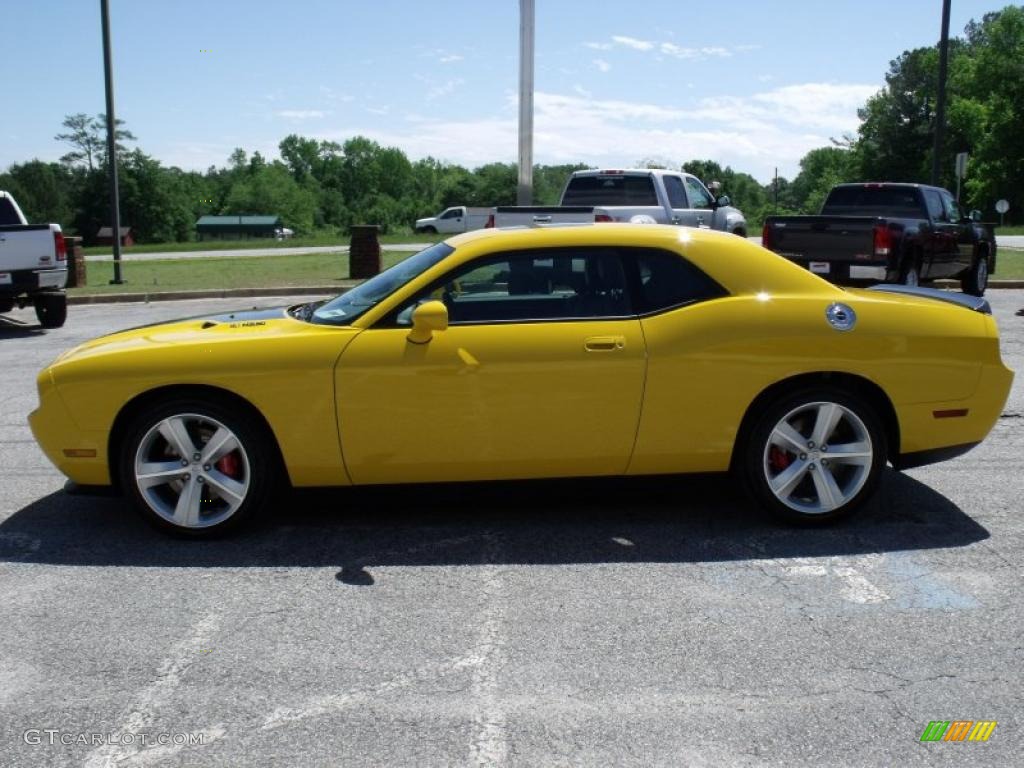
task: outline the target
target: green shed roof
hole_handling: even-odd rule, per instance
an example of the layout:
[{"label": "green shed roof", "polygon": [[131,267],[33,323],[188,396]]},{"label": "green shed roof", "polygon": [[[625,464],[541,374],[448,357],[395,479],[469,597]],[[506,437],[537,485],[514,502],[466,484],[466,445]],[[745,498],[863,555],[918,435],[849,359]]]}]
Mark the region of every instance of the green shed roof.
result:
[{"label": "green shed roof", "polygon": [[215,227],[220,226],[230,227],[245,226],[274,226],[279,224],[281,220],[280,216],[266,215],[204,215],[198,219],[195,226],[211,226]]}]

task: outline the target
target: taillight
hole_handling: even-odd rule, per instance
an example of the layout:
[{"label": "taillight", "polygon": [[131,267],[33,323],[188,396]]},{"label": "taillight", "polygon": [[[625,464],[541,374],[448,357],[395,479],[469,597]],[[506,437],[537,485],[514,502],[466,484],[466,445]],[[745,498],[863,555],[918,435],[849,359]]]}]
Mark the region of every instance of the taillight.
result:
[{"label": "taillight", "polygon": [[614,221],[611,216],[603,213],[599,213],[595,214],[594,221],[596,223],[610,223]]},{"label": "taillight", "polygon": [[60,231],[54,231],[54,243],[57,261],[66,261],[67,256],[65,239]]},{"label": "taillight", "polygon": [[763,227],[762,232],[762,246],[767,249],[771,249],[773,244],[772,241],[772,230],[770,224],[766,222]]},{"label": "taillight", "polygon": [[892,233],[886,224],[877,224],[874,229],[874,255],[880,257],[888,257],[891,251],[892,245]]},{"label": "taillight", "polygon": [[487,221],[484,228],[495,228],[495,216],[493,213],[489,215]]}]

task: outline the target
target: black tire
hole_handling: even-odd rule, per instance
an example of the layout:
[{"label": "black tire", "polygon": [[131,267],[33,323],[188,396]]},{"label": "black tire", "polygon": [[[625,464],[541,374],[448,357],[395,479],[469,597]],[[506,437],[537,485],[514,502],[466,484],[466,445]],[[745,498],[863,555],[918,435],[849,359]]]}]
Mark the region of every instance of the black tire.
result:
[{"label": "black tire", "polygon": [[737,236],[745,239],[747,236],[747,231],[741,228],[737,228],[737,229],[733,231],[733,234]]},{"label": "black tire", "polygon": [[[165,531],[188,538],[208,538],[222,535],[265,513],[281,484],[281,471],[277,452],[264,424],[256,417],[235,404],[217,399],[180,398],[167,401],[137,414],[126,429],[118,457],[121,486],[137,510],[148,522]],[[153,434],[165,420],[181,419],[196,451],[180,469],[182,479],[191,476],[198,495],[194,524],[182,524],[168,517],[169,508],[184,495],[185,485],[179,477],[156,484],[144,493],[136,474],[136,459],[167,463],[169,475],[175,473],[169,466],[181,461],[181,452],[159,434]],[[237,440],[239,448],[213,463],[204,466],[194,458],[209,444],[220,427],[226,428]],[[225,481],[230,480],[246,487],[241,501],[228,501],[226,496],[214,491],[216,483]],[[230,457],[232,462],[230,467],[225,463]]]},{"label": "black tire", "polygon": [[422,234],[437,234],[436,228],[432,226],[426,226],[421,229]]},{"label": "black tire", "polygon": [[964,293],[974,296],[979,297],[983,296],[987,287],[988,281],[988,259],[986,253],[980,252],[971,267],[961,278],[961,288]]},{"label": "black tire", "polygon": [[[875,492],[887,457],[886,437],[880,419],[871,406],[854,393],[836,389],[812,388],[785,395],[764,408],[744,437],[736,468],[749,494],[759,506],[784,521],[804,525],[827,524],[848,516]],[[834,445],[852,445],[869,437],[870,457],[858,458],[859,465],[838,459],[839,454],[827,452],[830,446],[812,446],[814,423],[822,412],[820,408],[829,404],[840,407],[843,412],[834,430],[827,438],[843,441]],[[804,427],[796,430],[807,442],[803,454],[781,447],[771,437],[783,422],[791,426],[802,422]],[[834,506],[825,503],[819,491],[819,481],[826,482],[822,472],[828,472],[836,490],[840,492],[841,503]],[[783,491],[786,502],[771,488],[770,479],[781,480],[787,471],[790,477],[799,477],[791,491]],[[786,420],[794,414],[793,421]]]},{"label": "black tire", "polygon": [[35,296],[33,302],[37,318],[43,328],[48,329],[60,328],[65,324],[67,313],[67,298],[65,293],[43,293]]}]

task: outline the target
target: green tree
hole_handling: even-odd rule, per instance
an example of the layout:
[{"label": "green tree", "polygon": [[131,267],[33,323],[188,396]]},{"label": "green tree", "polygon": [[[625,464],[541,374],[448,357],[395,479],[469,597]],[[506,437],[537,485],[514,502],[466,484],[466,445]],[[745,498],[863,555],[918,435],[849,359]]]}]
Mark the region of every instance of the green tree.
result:
[{"label": "green tree", "polygon": [[[83,164],[90,173],[100,162],[105,162],[106,154],[106,114],[101,114],[93,119],[82,112],[64,117],[63,125],[69,131],[55,135],[55,140],[67,142],[73,146],[73,150],[61,157],[61,162],[71,166]],[[122,141],[135,141],[136,137],[126,129],[122,128],[124,121],[120,119],[115,119],[115,150],[120,158],[127,151]]]}]

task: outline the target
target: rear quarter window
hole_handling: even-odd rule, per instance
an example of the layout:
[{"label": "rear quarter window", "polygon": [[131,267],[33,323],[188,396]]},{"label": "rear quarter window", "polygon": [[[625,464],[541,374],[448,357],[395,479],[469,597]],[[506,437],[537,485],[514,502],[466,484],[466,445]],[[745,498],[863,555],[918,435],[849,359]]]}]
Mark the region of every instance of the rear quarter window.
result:
[{"label": "rear quarter window", "polygon": [[652,314],[680,306],[727,296],[728,292],[709,276],[686,259],[675,253],[653,249],[629,249],[635,271],[636,309],[639,315]]}]

